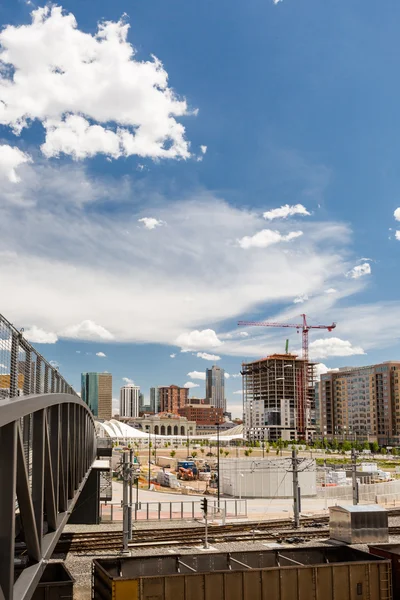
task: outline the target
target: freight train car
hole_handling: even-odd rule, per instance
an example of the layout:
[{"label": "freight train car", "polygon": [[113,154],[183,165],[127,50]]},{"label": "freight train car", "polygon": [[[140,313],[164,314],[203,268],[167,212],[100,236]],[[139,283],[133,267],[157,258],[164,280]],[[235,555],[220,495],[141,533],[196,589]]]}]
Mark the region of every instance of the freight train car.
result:
[{"label": "freight train car", "polygon": [[97,559],[93,561],[93,600],[338,600],[393,600],[391,589],[391,561],[345,546],[328,547],[322,546],[311,548],[282,548],[270,550],[221,553],[183,554],[114,559]]}]

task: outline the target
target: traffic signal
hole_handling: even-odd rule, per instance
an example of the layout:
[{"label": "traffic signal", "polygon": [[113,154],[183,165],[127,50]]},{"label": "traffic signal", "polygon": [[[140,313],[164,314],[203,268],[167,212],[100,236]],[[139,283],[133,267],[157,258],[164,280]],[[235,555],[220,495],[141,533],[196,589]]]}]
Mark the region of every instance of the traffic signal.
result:
[{"label": "traffic signal", "polygon": [[204,514],[206,515],[207,513],[207,506],[208,502],[207,498],[203,498],[201,501],[201,508]]}]

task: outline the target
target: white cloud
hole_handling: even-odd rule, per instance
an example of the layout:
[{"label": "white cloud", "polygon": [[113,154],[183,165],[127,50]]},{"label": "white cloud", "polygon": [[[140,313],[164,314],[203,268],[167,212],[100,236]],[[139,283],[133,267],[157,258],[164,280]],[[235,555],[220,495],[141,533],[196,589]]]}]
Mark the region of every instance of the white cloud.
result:
[{"label": "white cloud", "polygon": [[76,325],[70,325],[60,332],[60,337],[89,340],[95,340],[99,339],[108,340],[112,340],[114,336],[105,328],[103,326],[99,325],[91,320],[85,320],[80,323]]},{"label": "white cloud", "polygon": [[400,231],[398,230],[396,230],[395,235],[396,240],[398,240],[399,242],[400,238]]},{"label": "white cloud", "polygon": [[248,337],[249,335],[249,333],[244,331],[243,331],[238,334],[242,337]]},{"label": "white cloud", "polygon": [[79,354],[82,352],[80,350],[76,350],[76,353]]},{"label": "white cloud", "polygon": [[190,388],[188,389],[193,388],[200,387],[199,384],[194,383],[194,382],[189,381],[185,383],[183,387],[186,388]]},{"label": "white cloud", "polygon": [[273,0],[273,3],[276,5],[281,2],[283,1],[281,0]]},{"label": "white cloud", "polygon": [[242,390],[238,390],[234,392],[233,393],[233,394],[238,395],[242,395],[243,393],[243,391]]},{"label": "white cloud", "polygon": [[400,207],[398,208],[394,211],[394,217],[396,221],[400,221]]},{"label": "white cloud", "polygon": [[307,294],[303,294],[298,296],[293,300],[293,303],[297,304],[298,303],[302,303],[308,300],[309,298]]},{"label": "white cloud", "polygon": [[297,238],[303,235],[303,231],[290,232],[286,235],[282,235],[280,232],[268,229],[264,229],[251,236],[246,236],[238,240],[239,246],[244,249],[254,248],[264,248],[282,242],[287,242]]},{"label": "white cloud", "polygon": [[24,330],[23,335],[27,340],[33,343],[50,344],[56,343],[58,339],[57,334],[52,332],[48,332],[34,325],[29,328]]},{"label": "white cloud", "polygon": [[133,379],[127,377],[123,377],[122,380],[126,385],[134,385],[134,380],[131,380]]},{"label": "white cloud", "polygon": [[214,330],[210,329],[206,329],[201,331],[196,330],[186,333],[180,334],[176,340],[176,344],[182,348],[182,351],[188,351],[193,350],[206,349],[221,346],[222,342],[218,338]]},{"label": "white cloud", "polygon": [[263,217],[268,220],[272,220],[280,218],[284,219],[290,216],[298,215],[305,216],[309,216],[310,214],[303,205],[299,204],[291,206],[287,204],[278,208],[267,211],[263,213]]},{"label": "white cloud", "polygon": [[33,11],[31,24],[17,27],[8,24],[0,33],[2,72],[0,83],[0,124],[11,126],[16,135],[37,120],[43,124],[47,136],[41,150],[47,156],[57,156],[63,152],[79,159],[101,153],[114,158],[135,154],[142,157],[161,158],[188,158],[190,154],[184,126],[175,119],[192,113],[184,99],[179,99],[168,85],[168,75],[160,61],[155,57],[147,61],[137,61],[135,49],[127,42],[128,24],[122,19],[117,22],[106,21],[99,24],[97,32],[93,35],[79,30],[74,15],[63,12],[60,6],[47,6]]},{"label": "white cloud", "polygon": [[358,346],[353,346],[349,341],[334,337],[318,339],[309,344],[309,350],[311,358],[326,358],[330,356],[348,356],[365,354],[364,349]]},{"label": "white cloud", "polygon": [[20,165],[30,162],[31,160],[30,156],[17,148],[6,145],[0,145],[0,180],[7,180],[13,183],[19,183],[20,178],[16,171]]},{"label": "white cloud", "polygon": [[106,357],[106,354],[102,352],[98,352],[97,354],[96,352],[96,356],[101,357]]},{"label": "white cloud", "polygon": [[145,228],[151,230],[157,227],[157,226],[161,226],[165,224],[164,222],[155,218],[151,217],[144,217],[140,219],[137,221],[143,223]]},{"label": "white cloud", "polygon": [[177,356],[175,355],[177,354],[173,353],[171,355],[170,353],[170,358],[174,358]]},{"label": "white cloud", "polygon": [[217,361],[221,359],[221,357],[217,355],[210,354],[205,352],[199,352],[195,355],[199,358],[201,358],[208,361]]},{"label": "white cloud", "polygon": [[238,378],[242,377],[241,373],[236,373],[231,376],[234,378]]},{"label": "white cloud", "polygon": [[5,365],[1,363],[0,364],[0,369],[7,369],[9,368]]},{"label": "white cloud", "polygon": [[[263,219],[254,212],[234,207],[211,194],[201,193],[173,202],[158,197],[154,200],[147,190],[135,189],[135,202],[147,202],[148,212],[169,223],[169,227],[160,227],[154,236],[136,223],[143,213],[135,210],[136,204],[121,201],[117,186],[110,185],[108,196],[118,207],[111,220],[108,212],[98,211],[93,203],[89,207],[84,201],[84,190],[88,189],[94,201],[103,197],[99,191],[105,179],[95,182],[86,175],[84,167],[73,165],[73,170],[33,164],[21,167],[30,171],[30,183],[25,183],[25,173],[19,186],[21,198],[27,196],[37,202],[34,210],[22,210],[16,203],[4,202],[4,187],[0,189],[0,282],[7,293],[2,295],[2,311],[18,324],[33,323],[45,331],[53,331],[60,337],[71,334],[77,339],[104,341],[174,344],[187,351],[231,354],[243,357],[263,354],[268,345],[258,342],[258,332],[245,339],[237,329],[230,339],[223,334],[225,320],[236,320],[262,306],[268,311],[279,303],[291,303],[295,289],[313,296],[312,314],[317,318],[320,302],[333,303],[360,288],[359,280],[345,279],[340,294],[332,298],[320,293],[347,271],[350,239],[347,226],[339,223],[309,221],[305,224],[303,236],[292,250],[284,249],[278,244],[269,248],[267,252],[245,252],[232,242],[246,231],[256,231],[262,227]],[[205,329],[218,322],[218,336],[214,329]],[[47,188],[41,187],[44,172]],[[19,292],[24,281],[24,295]]]},{"label": "white cloud", "polygon": [[186,374],[192,379],[206,380],[206,376],[205,372],[193,371]]},{"label": "white cloud", "polygon": [[325,294],[333,294],[337,292],[338,291],[334,288],[329,288],[325,290]]},{"label": "white cloud", "polygon": [[206,154],[207,150],[207,146],[206,145],[202,145],[201,144],[200,149],[203,155]]},{"label": "white cloud", "polygon": [[323,363],[319,363],[315,365],[314,369],[315,377],[315,381],[319,381],[320,380],[320,376],[330,371],[336,371],[340,370],[338,368],[334,368],[334,369],[328,367]]},{"label": "white cloud", "polygon": [[49,363],[51,366],[57,369],[59,369],[60,365],[60,363],[59,362],[54,360],[50,360]]},{"label": "white cloud", "polygon": [[369,263],[362,263],[364,264],[357,265],[349,271],[346,273],[346,277],[349,277],[355,279],[359,278],[363,276],[371,274],[371,267]]},{"label": "white cloud", "polygon": [[225,378],[228,379],[231,377],[229,373],[227,372],[225,372],[224,375]]}]

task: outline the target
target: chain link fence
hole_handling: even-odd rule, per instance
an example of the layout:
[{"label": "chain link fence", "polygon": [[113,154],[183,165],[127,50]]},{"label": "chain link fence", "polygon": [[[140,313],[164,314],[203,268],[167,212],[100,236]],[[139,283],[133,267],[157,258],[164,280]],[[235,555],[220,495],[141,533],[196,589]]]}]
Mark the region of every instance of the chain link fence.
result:
[{"label": "chain link fence", "polygon": [[0,399],[14,398],[19,396],[32,394],[63,393],[77,395],[73,389],[61,375],[56,367],[52,365],[41,355],[33,347],[24,337],[23,330],[19,331],[4,317],[0,314]]}]

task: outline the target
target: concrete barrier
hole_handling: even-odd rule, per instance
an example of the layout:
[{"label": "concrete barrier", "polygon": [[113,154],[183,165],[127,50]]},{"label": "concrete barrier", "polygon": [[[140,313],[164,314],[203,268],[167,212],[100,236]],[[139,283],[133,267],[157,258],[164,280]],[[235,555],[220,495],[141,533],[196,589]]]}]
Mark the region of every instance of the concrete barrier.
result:
[{"label": "concrete barrier", "polygon": [[[400,480],[370,484],[359,484],[359,502],[369,502],[374,503],[378,502],[377,498],[388,496],[399,495],[400,499]],[[352,497],[352,486],[348,485],[344,486],[328,487],[317,488],[317,497],[325,499],[350,500]]]}]

